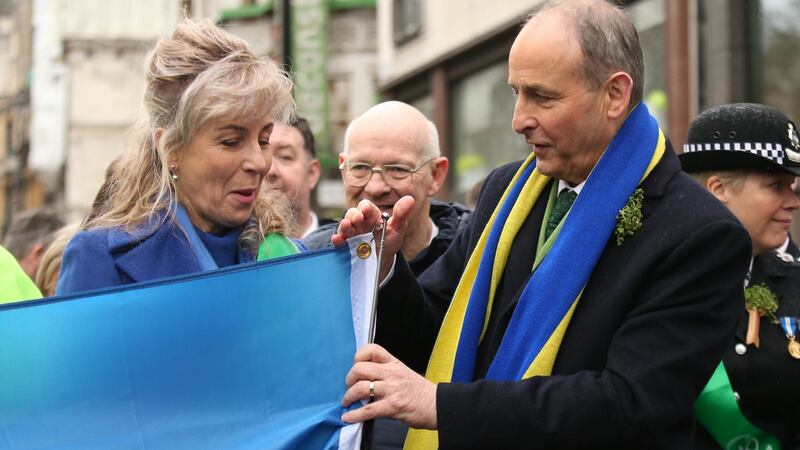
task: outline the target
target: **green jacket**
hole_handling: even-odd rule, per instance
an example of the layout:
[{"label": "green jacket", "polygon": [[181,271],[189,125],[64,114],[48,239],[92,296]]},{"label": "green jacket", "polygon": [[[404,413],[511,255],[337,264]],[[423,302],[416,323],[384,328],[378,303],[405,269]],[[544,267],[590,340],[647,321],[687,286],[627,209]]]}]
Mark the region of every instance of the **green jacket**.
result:
[{"label": "green jacket", "polygon": [[22,300],[37,299],[43,297],[33,282],[25,273],[19,265],[14,257],[4,248],[0,245],[0,304]]}]

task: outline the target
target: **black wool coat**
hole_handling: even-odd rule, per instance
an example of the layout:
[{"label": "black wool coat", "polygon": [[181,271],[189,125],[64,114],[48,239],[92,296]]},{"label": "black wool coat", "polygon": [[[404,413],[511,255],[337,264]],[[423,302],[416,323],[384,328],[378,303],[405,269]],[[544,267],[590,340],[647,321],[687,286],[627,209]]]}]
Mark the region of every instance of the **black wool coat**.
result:
[{"label": "black wool coat", "polygon": [[[739,320],[734,334],[728,343],[723,361],[733,389],[739,396],[739,408],[746,418],[761,429],[774,435],[781,441],[783,450],[800,450],[800,360],[791,357],[787,349],[788,340],[779,324],[774,324],[769,316],[761,317],[759,337],[760,343],[758,348],[753,345],[745,345],[748,319],[744,305],[740,305]],[[775,316],[800,317],[800,263],[797,259],[800,253],[794,244],[790,243],[788,256],[780,256],[773,251],[754,258],[750,285],[766,285],[778,298],[779,306]],[[702,426],[698,425],[695,449],[708,450],[722,448],[711,437]]]},{"label": "black wool coat", "polygon": [[[588,282],[558,352],[551,376],[512,382],[500,382],[483,380],[501,341],[520,294],[530,276],[537,241],[546,203],[546,195],[539,199],[516,238],[493,305],[489,325],[478,351],[474,382],[461,384],[441,383],[437,389],[437,414],[440,449],[528,448],[533,449],[690,449],[694,440],[694,401],[720,360],[733,332],[743,299],[742,280],[749,265],[751,241],[733,214],[683,172],[670,146],[664,156],[641,186],[644,192],[642,227],[618,246],[612,235]],[[380,291],[377,342],[414,369],[425,366],[444,315],[467,260],[491,214],[520,163],[500,167],[488,177],[468,227],[459,234],[446,253],[417,280],[399,256],[394,275]]]}]

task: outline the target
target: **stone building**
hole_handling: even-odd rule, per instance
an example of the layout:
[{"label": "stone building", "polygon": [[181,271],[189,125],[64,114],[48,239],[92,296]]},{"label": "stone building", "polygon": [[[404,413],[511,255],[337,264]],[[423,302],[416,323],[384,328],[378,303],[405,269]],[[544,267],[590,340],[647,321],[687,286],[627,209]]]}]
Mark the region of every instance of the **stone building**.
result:
[{"label": "stone building", "polygon": [[46,200],[42,186],[29,168],[27,163],[30,146],[28,129],[30,121],[30,80],[31,58],[31,0],[0,0],[0,236],[7,227],[7,220],[14,211],[42,205]]},{"label": "stone building", "polygon": [[[219,11],[213,15],[228,30],[247,40],[258,52],[283,62],[291,73],[295,84],[295,98],[299,113],[308,119],[317,140],[319,157],[323,167],[323,177],[317,189],[316,205],[337,214],[344,201],[341,179],[336,169],[338,153],[342,150],[344,132],[349,122],[377,102],[377,53],[375,0],[286,0],[282,2],[253,3]],[[287,3],[292,5],[288,18],[283,9]],[[287,17],[290,27],[283,27]]]},{"label": "stone building", "polygon": [[180,16],[180,0],[85,0],[78,2],[63,0],[34,0],[34,47],[33,64],[31,146],[29,165],[45,182],[51,206],[62,212],[68,220],[78,220],[85,215],[102,181],[106,167],[125,147],[127,131],[141,113],[141,97],[143,90],[143,60],[147,50],[157,38],[172,29]]},{"label": "stone building", "polygon": [[[339,207],[343,197],[335,165],[346,124],[377,101],[375,0],[138,0],[134,2],[126,0],[0,0],[0,162],[0,226],[6,223],[13,212],[44,204],[58,210],[68,220],[78,220],[86,214],[109,163],[125,148],[128,130],[142,114],[143,61],[147,51],[158,37],[168,34],[185,12],[194,19],[208,17],[249,42],[257,53],[284,62],[285,45],[292,41],[295,57],[286,60],[295,77],[297,102],[301,113],[313,120],[328,178],[318,190],[320,206]],[[297,24],[284,28],[284,4],[292,4],[290,16]],[[285,40],[284,29],[291,32]]]}]

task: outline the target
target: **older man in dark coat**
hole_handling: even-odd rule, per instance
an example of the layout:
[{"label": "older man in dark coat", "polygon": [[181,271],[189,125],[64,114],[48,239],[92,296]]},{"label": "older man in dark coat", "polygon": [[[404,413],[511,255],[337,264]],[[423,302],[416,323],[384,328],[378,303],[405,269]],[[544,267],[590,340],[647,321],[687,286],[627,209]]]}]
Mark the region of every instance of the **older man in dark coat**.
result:
[{"label": "older man in dark coat", "polygon": [[[744,275],[748,265],[750,242],[741,225],[723,206],[688,177],[641,102],[643,75],[641,50],[634,26],[620,10],[601,0],[548,2],[532,16],[513,44],[509,59],[509,83],[517,95],[513,126],[532,146],[536,159],[499,168],[487,179],[472,221],[443,256],[416,283],[400,254],[393,258],[412,199],[399,200],[387,225],[383,273],[393,272],[381,291],[378,313],[378,343],[360,349],[346,381],[350,387],[342,404],[368,398],[374,401],[342,416],[348,422],[383,416],[399,418],[415,428],[435,431],[410,433],[407,442],[415,448],[668,449],[691,448],[694,429],[693,403],[719,360],[743,299],[742,285],[733,275]],[[369,229],[379,218],[380,210],[364,202],[348,212],[334,241]],[[408,368],[427,360],[433,349],[426,380]],[[547,184],[539,192],[529,186],[526,177]],[[587,211],[604,211],[595,223]],[[508,227],[517,230],[510,241],[505,237]]]}]

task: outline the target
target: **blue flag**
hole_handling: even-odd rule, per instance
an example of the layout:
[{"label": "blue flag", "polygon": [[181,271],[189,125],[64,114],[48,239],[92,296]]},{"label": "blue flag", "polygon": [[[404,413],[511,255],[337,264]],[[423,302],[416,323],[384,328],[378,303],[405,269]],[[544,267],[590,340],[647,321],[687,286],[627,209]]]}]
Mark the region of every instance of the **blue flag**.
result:
[{"label": "blue flag", "polygon": [[346,388],[344,381],[356,348],[366,343],[375,277],[374,249],[365,260],[356,255],[357,237],[348,246],[155,282],[0,307],[0,449],[68,448],[83,449],[314,449],[358,448],[361,432],[360,424],[346,425],[339,419],[345,410],[339,405]]}]

